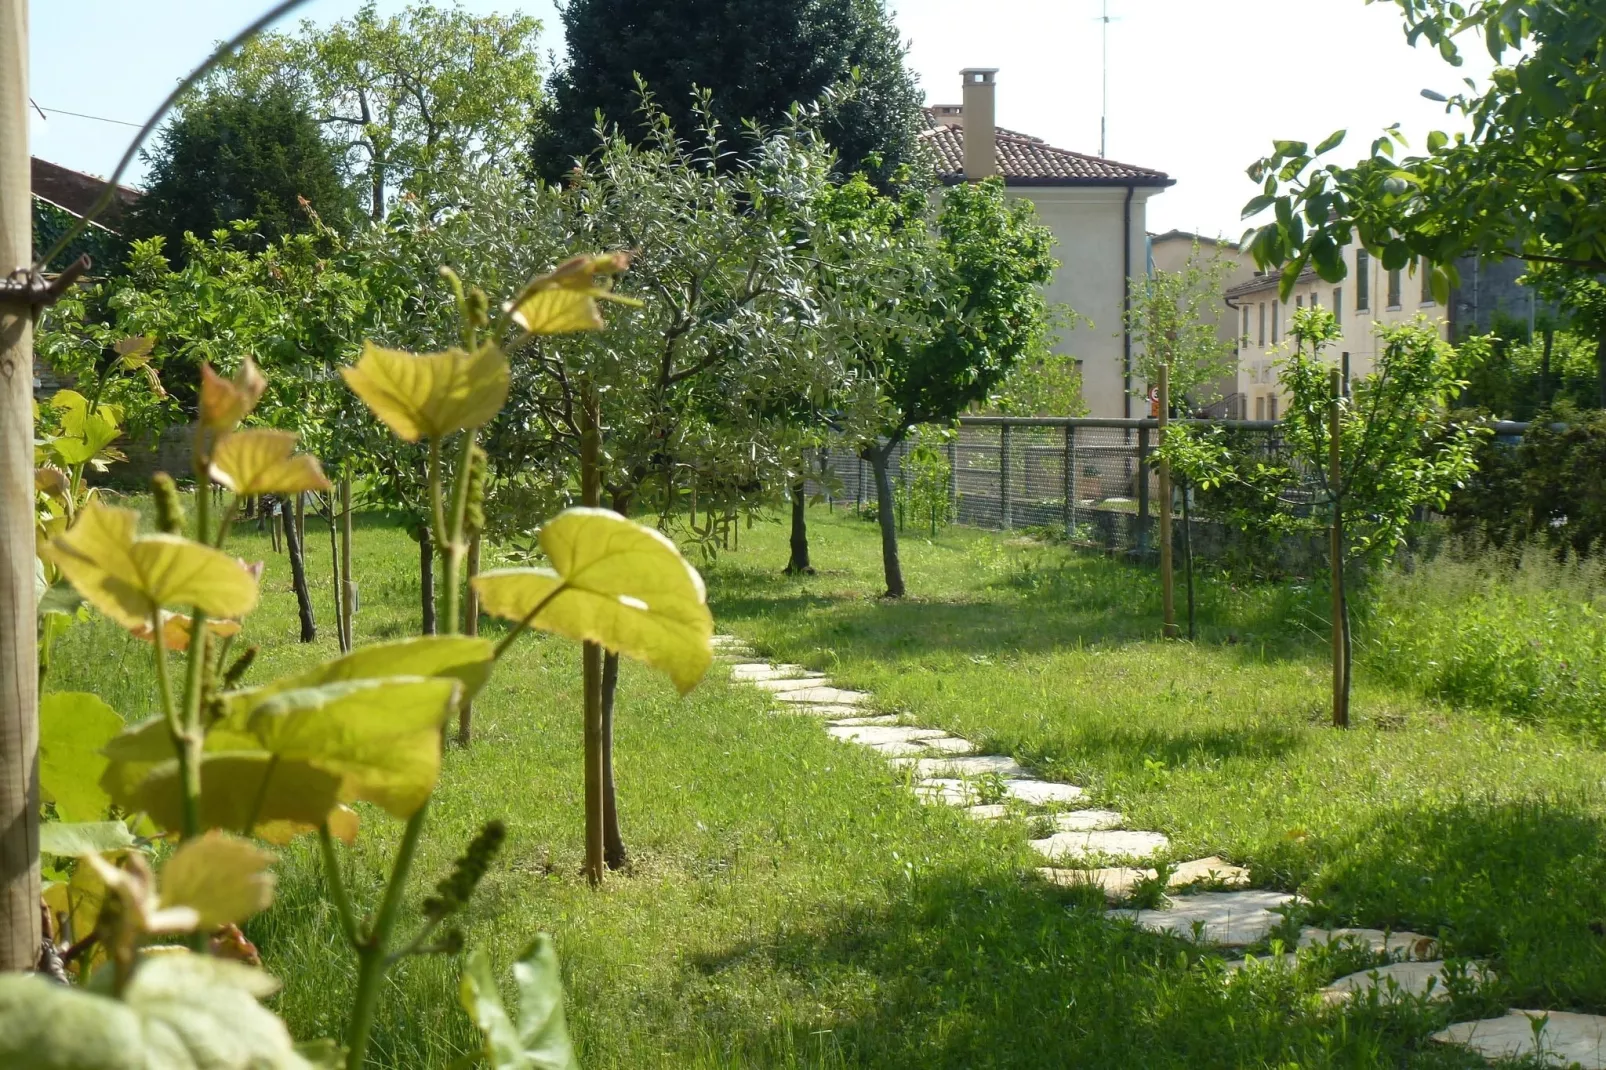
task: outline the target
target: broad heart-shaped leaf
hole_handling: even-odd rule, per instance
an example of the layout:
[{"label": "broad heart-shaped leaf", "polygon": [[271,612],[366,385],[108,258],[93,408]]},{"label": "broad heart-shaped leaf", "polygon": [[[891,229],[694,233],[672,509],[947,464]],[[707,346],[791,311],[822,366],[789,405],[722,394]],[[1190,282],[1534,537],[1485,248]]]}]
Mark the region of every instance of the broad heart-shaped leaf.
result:
[{"label": "broad heart-shaped leaf", "polygon": [[554,288],[532,292],[522,299],[512,311],[512,320],[530,334],[547,335],[602,330],[605,325],[594,294],[585,291],[563,288]]},{"label": "broad heart-shaped leaf", "polygon": [[[170,651],[186,651],[189,646],[193,619],[190,615],[163,610],[160,615],[164,646]],[[206,620],[206,631],[215,637],[224,638],[238,634],[242,628],[240,621],[212,618]],[[139,627],[129,629],[134,637],[149,642],[154,642],[155,631],[153,626],[147,622]]]},{"label": "broad heart-shaped leaf", "polygon": [[256,1001],[276,990],[276,983],[266,974],[242,964],[178,950],[144,956],[120,1001],[83,988],[57,985],[33,975],[0,975],[0,1066],[50,1070],[314,1070],[298,1052],[284,1024]]},{"label": "broad heart-shaped leaf", "polygon": [[503,1002],[485,951],[475,950],[466,958],[460,982],[460,1001],[484,1037],[484,1053],[494,1070],[579,1070],[566,1024],[557,955],[549,937],[542,933],[526,950],[513,967],[519,994],[519,1022],[513,1023]]},{"label": "broad heart-shaped leaf", "polygon": [[87,822],[103,817],[111,800],[99,783],[107,763],[100,750],[124,728],[121,716],[95,694],[76,692],[52,692],[39,697],[39,774],[43,797],[54,804],[58,815],[65,822]]},{"label": "broad heart-shaped leaf", "polygon": [[[338,778],[337,799],[372,801],[397,817],[409,817],[430,796],[440,773],[440,727],[456,706],[459,683],[453,678],[394,677],[340,681],[284,691],[239,693],[229,697],[223,717],[208,730],[204,751],[210,758],[261,753],[321,770]],[[174,757],[165,724],[159,717],[129,729],[108,744],[104,752],[111,761],[102,783],[115,800],[132,809],[146,778]],[[215,823],[238,831],[244,824],[224,822]]]},{"label": "broad heart-shaped leaf", "polygon": [[509,388],[509,367],[505,355],[494,345],[483,346],[472,354],[459,348],[421,355],[378,347],[369,341],[356,365],[340,370],[347,383],[373,413],[404,441],[415,442],[424,437],[438,440],[460,430],[479,427],[491,420],[505,404]]},{"label": "broad heart-shaped leaf", "polygon": [[531,626],[579,640],[590,640],[665,672],[683,694],[700,682],[712,660],[711,638],[713,626],[702,578],[665,536],[608,510],[581,508],[566,511],[540,529],[540,544],[555,568],[499,570],[480,575],[473,581],[486,613],[522,621],[561,585],[562,589],[533,620]]},{"label": "broad heart-shaped leaf", "polygon": [[216,373],[208,363],[203,363],[199,408],[200,423],[209,430],[224,432],[232,430],[253,410],[267,388],[267,381],[251,358],[247,357],[231,379],[225,379]]},{"label": "broad heart-shaped leaf", "polygon": [[171,605],[196,606],[208,615],[223,618],[240,618],[257,605],[258,583],[237,560],[217,550],[178,536],[159,534],[136,536],[137,515],[134,511],[91,503],[82,511],[73,527],[38,551],[59,568],[87,600],[126,628],[136,629],[150,621],[158,608]]},{"label": "broad heart-shaped leaf", "polygon": [[115,821],[76,823],[52,821],[42,823],[39,828],[41,854],[69,857],[113,852],[134,848],[136,841],[134,835],[124,823]]},{"label": "broad heart-shaped leaf", "polygon": [[275,857],[247,841],[218,830],[213,830],[180,846],[162,868],[159,879],[160,899],[162,907],[184,906],[194,909],[199,916],[199,927],[204,931],[241,921],[267,908],[272,902],[274,879],[267,869]]},{"label": "broad heart-shaped leaf", "polygon": [[213,448],[209,472],[213,480],[239,495],[292,494],[307,491],[327,491],[331,487],[317,458],[309,454],[295,454],[297,437],[294,433],[268,429],[254,429],[228,434]]},{"label": "broad heart-shaped leaf", "polygon": [[463,686],[462,701],[472,700],[489,677],[494,666],[494,645],[487,639],[459,636],[427,636],[369,645],[300,673],[281,678],[257,688],[224,695],[225,707],[233,713],[280,692],[341,681],[403,677],[449,677],[459,681]]},{"label": "broad heart-shaped leaf", "polygon": [[[298,832],[317,828],[337,803],[341,777],[304,761],[284,759],[266,752],[235,752],[202,755],[200,822],[202,829],[222,828],[244,833],[248,828],[277,843]],[[182,790],[176,758],[154,766],[126,798],[113,797],[128,809],[146,812],[159,825],[169,830],[183,827]],[[108,777],[117,770],[117,762],[112,762]]]}]

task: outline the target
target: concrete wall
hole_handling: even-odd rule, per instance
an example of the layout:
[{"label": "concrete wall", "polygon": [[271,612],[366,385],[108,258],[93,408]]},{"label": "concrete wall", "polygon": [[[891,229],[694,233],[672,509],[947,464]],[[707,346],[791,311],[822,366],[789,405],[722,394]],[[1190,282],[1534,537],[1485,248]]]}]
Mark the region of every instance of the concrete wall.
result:
[{"label": "concrete wall", "polygon": [[[1067,306],[1093,322],[1063,333],[1054,350],[1080,360],[1085,401],[1092,417],[1119,417],[1129,414],[1124,384],[1123,307],[1125,292],[1122,251],[1125,186],[1091,187],[1010,187],[1009,195],[1030,201],[1056,238],[1055,255],[1061,265],[1047,291],[1050,302]],[[1133,276],[1141,278],[1146,270],[1146,202],[1158,189],[1137,186],[1132,193],[1129,251]],[[1132,399],[1130,415],[1139,415],[1140,402]]]}]

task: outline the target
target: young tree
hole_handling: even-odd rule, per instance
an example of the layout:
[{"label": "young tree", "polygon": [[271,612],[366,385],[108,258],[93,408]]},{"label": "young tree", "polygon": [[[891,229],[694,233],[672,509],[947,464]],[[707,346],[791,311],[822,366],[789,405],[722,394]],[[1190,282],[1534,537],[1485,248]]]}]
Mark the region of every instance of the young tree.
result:
[{"label": "young tree", "polygon": [[1233,264],[1220,255],[1205,259],[1196,240],[1186,264],[1178,271],[1155,270],[1149,277],[1132,279],[1128,324],[1137,353],[1136,365],[1140,378],[1149,383],[1157,383],[1161,364],[1169,368],[1171,398],[1175,409],[1185,412],[1217,399],[1217,385],[1236,371],[1237,359],[1234,341],[1221,339],[1219,331],[1224,281],[1233,271]]},{"label": "young tree", "polygon": [[383,217],[389,192],[398,190],[427,196],[439,193],[450,175],[507,157],[526,137],[526,124],[540,98],[539,20],[525,16],[474,16],[456,7],[443,9],[428,3],[410,5],[401,15],[381,17],[370,0],[353,16],[324,28],[305,20],[298,35],[266,34],[247,44],[216,78],[218,82],[250,96],[276,84],[288,87],[346,149],[348,165],[370,216]]},{"label": "young tree", "polygon": [[218,88],[188,103],[162,130],[155,147],[144,155],[151,169],[146,191],[130,212],[128,231],[132,238],[165,237],[167,249],[176,257],[184,255],[186,232],[204,237],[239,220],[251,220],[265,241],[312,230],[307,205],[332,222],[344,220],[356,203],[346,184],[341,150],[325,139],[323,130],[286,86],[269,86],[258,96],[246,96]]},{"label": "young tree", "polygon": [[[530,153],[537,172],[554,181],[598,148],[596,117],[599,112],[636,144],[654,139],[654,125],[638,116],[638,78],[658,97],[673,129],[690,132],[699,125],[694,89],[709,92],[714,116],[726,130],[741,130],[748,121],[768,130],[784,124],[792,104],[823,106],[822,136],[840,153],[843,174],[867,168],[882,180],[919,156],[918,134],[923,127],[922,96],[904,62],[905,49],[881,0],[692,0],[668,6],[651,0],[573,0],[562,9],[568,47],[567,63],[553,77],[550,98]],[[731,146],[738,157],[754,150],[755,145]]]},{"label": "young tree", "polygon": [[995,180],[949,188],[933,221],[928,198],[914,190],[895,197],[878,195],[861,176],[843,186],[830,206],[854,259],[858,281],[847,284],[861,293],[856,315],[870,327],[849,351],[861,377],[875,389],[876,419],[857,447],[875,473],[887,598],[906,594],[898,552],[895,504],[889,461],[911,429],[923,423],[948,423],[990,394],[1018,362],[1045,352],[1048,340],[1048,307],[1042,291],[1054,270],[1051,233],[1037,221],[1029,202],[1007,200],[1002,182]]}]

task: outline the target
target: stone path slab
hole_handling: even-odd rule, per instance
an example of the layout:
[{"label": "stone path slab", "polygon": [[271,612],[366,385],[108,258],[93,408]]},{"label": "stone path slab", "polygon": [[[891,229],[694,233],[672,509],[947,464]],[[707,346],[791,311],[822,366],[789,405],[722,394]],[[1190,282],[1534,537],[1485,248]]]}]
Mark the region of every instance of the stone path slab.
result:
[{"label": "stone path slab", "polygon": [[1030,845],[1051,862],[1071,860],[1096,856],[1107,856],[1145,859],[1164,850],[1169,844],[1167,837],[1157,832],[1108,830],[1100,831],[1058,832],[1046,838],[1031,840]]},{"label": "stone path slab", "polygon": [[1306,948],[1314,945],[1340,943],[1356,945],[1375,953],[1386,953],[1396,959],[1430,961],[1438,958],[1438,943],[1436,939],[1409,931],[1389,933],[1379,929],[1357,928],[1322,929],[1314,927],[1303,927],[1300,934],[1297,947]]},{"label": "stone path slab", "polygon": [[1003,804],[980,804],[966,807],[963,811],[970,817],[977,820],[999,820],[1005,818],[1008,814],[1008,807]]},{"label": "stone path slab", "polygon": [[894,741],[867,745],[889,758],[903,758],[925,756],[936,754],[963,754],[975,749],[968,741],[947,737],[904,741]]},{"label": "stone path slab", "polygon": [[1053,823],[1057,832],[1070,832],[1117,829],[1124,823],[1124,816],[1118,812],[1100,809],[1087,809],[1058,813],[1053,816]]},{"label": "stone path slab", "polygon": [[861,716],[850,716],[829,720],[827,725],[836,727],[882,725],[896,725],[900,718],[896,715],[889,715]]},{"label": "stone path slab", "polygon": [[[1565,1012],[1512,1009],[1504,1017],[1454,1024],[1432,1035],[1432,1040],[1467,1047],[1491,1060],[1534,1055],[1542,1051],[1547,1062],[1560,1066],[1578,1065],[1585,1070],[1606,1070],[1606,1017]],[[1536,1044],[1534,1019],[1546,1018]]]},{"label": "stone path slab", "polygon": [[1026,770],[1008,756],[998,755],[984,755],[971,757],[947,758],[897,759],[889,763],[897,768],[913,768],[920,778],[976,777],[990,774],[1005,778],[1019,777],[1025,774]]},{"label": "stone path slab", "polygon": [[969,807],[979,803],[979,795],[974,786],[965,780],[954,778],[928,778],[915,783],[914,789],[921,800],[930,803],[946,803],[950,805]]},{"label": "stone path slab", "polygon": [[1157,932],[1166,932],[1188,939],[1195,939],[1195,925],[1199,926],[1198,940],[1225,946],[1246,946],[1264,940],[1284,918],[1273,910],[1297,901],[1297,896],[1271,891],[1234,891],[1230,892],[1207,892],[1175,899],[1168,908],[1159,910],[1114,910],[1107,912],[1107,917],[1132,919],[1138,927]]},{"label": "stone path slab", "polygon": [[868,745],[893,742],[905,742],[943,737],[945,733],[940,730],[907,726],[842,726],[832,725],[827,728],[827,733],[836,738]]},{"label": "stone path slab", "polygon": [[747,681],[759,688],[774,693],[781,693],[830,686],[827,677],[816,674],[807,676]]},{"label": "stone path slab", "polygon": [[864,714],[865,711],[856,706],[827,703],[789,703],[775,708],[775,713],[832,718],[848,717]]},{"label": "stone path slab", "polygon": [[1212,883],[1234,888],[1246,887],[1249,882],[1249,871],[1245,868],[1233,865],[1216,856],[1209,856],[1204,858],[1183,862],[1176,866],[1168,879],[1168,888],[1178,888],[1197,883]]},{"label": "stone path slab", "polygon": [[745,662],[734,664],[731,671],[731,680],[741,682],[751,682],[787,679],[811,675],[805,667],[799,665],[785,664],[772,665],[764,662]]},{"label": "stone path slab", "polygon": [[[1328,1003],[1341,1002],[1376,987],[1385,1001],[1406,996],[1427,997],[1435,1001],[1448,998],[1443,962],[1399,962],[1351,974],[1340,978],[1321,989],[1321,994]],[[1468,976],[1480,980],[1486,975],[1473,965],[1468,968]]]},{"label": "stone path slab", "polygon": [[1156,876],[1156,870],[1127,867],[1107,867],[1092,869],[1070,869],[1043,867],[1036,871],[1041,878],[1050,883],[1063,887],[1095,886],[1101,889],[1109,901],[1118,902],[1130,898],[1139,884],[1146,879],[1151,879]]},{"label": "stone path slab", "polygon": [[828,686],[813,686],[775,694],[775,698],[785,703],[842,705],[857,706],[866,702],[870,697],[867,693]]},{"label": "stone path slab", "polygon": [[1037,806],[1053,803],[1067,803],[1079,801],[1084,795],[1083,789],[1074,785],[1025,778],[1008,781],[1003,788],[1008,796],[1030,805]]}]

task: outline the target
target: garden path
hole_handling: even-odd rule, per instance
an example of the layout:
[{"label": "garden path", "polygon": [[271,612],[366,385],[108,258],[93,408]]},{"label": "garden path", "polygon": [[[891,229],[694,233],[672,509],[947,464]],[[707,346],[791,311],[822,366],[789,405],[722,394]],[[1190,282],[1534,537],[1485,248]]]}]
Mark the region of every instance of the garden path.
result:
[{"label": "garden path", "polygon": [[[1046,863],[1035,871],[1047,883],[1064,887],[1097,886],[1111,905],[1106,917],[1219,948],[1227,957],[1228,977],[1244,969],[1290,969],[1301,951],[1318,944],[1354,946],[1387,962],[1337,979],[1321,990],[1324,999],[1335,1003],[1378,988],[1381,998],[1447,998],[1446,969],[1435,939],[1418,933],[1349,928],[1326,930],[1304,925],[1292,936],[1290,910],[1305,901],[1295,895],[1248,888],[1249,870],[1211,856],[1166,865],[1163,889],[1155,889],[1162,869],[1142,865],[1170,854],[1168,838],[1162,832],[1126,829],[1122,813],[1085,806],[1083,788],[1041,780],[1007,756],[977,754],[975,744],[937,729],[912,726],[903,715],[874,712],[870,693],[836,687],[828,677],[799,665],[765,663],[744,639],[723,634],[712,637],[718,658],[731,664],[731,680],[768,690],[788,713],[820,717],[833,738],[880,752],[892,767],[912,772],[912,788],[924,803],[957,807],[976,820],[993,821],[1021,815],[1039,835],[1028,842]],[[1541,1054],[1557,1065],[1606,1070],[1606,1016],[1512,1009],[1503,1017],[1455,1024],[1433,1035],[1435,1041],[1466,1046],[1492,1060]],[[1280,933],[1294,950],[1257,957],[1245,953]],[[1158,891],[1159,908],[1119,907],[1120,903]],[[1478,964],[1463,964],[1466,979],[1477,982],[1489,976]]]}]

